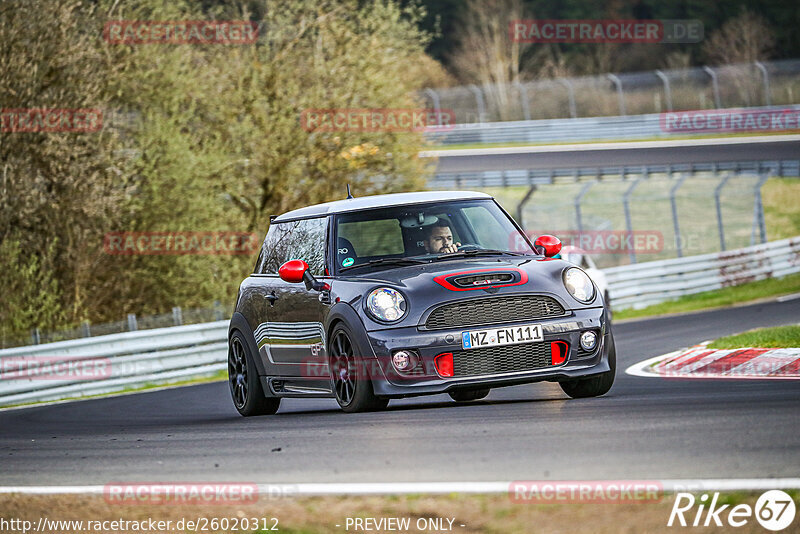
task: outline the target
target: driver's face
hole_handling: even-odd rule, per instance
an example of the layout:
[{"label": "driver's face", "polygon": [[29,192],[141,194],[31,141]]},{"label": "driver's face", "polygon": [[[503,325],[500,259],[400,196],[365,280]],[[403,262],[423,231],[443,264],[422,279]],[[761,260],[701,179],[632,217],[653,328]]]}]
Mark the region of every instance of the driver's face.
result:
[{"label": "driver's face", "polygon": [[451,229],[447,227],[434,227],[430,236],[425,242],[426,249],[428,253],[435,253],[448,252],[448,249],[452,247],[453,243],[453,237]]}]

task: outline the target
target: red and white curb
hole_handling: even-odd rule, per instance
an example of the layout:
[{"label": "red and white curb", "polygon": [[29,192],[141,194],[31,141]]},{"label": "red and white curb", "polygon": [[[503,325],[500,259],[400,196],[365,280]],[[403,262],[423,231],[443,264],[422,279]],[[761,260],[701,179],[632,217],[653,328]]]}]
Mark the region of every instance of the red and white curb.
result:
[{"label": "red and white curb", "polygon": [[770,349],[764,348],[720,349],[707,349],[708,342],[699,345],[646,360],[633,365],[626,369],[626,373],[634,376],[691,379],[783,379],[795,380],[800,379],[800,348],[788,348]]}]

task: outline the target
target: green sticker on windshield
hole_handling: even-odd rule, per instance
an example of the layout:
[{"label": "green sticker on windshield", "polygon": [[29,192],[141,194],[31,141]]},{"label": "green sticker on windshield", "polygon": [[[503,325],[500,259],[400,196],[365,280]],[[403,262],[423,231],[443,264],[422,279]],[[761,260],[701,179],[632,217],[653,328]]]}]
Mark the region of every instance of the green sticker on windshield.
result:
[{"label": "green sticker on windshield", "polygon": [[342,265],[343,267],[347,267],[353,265],[354,261],[354,258],[350,257],[347,258],[346,258],[342,261]]}]

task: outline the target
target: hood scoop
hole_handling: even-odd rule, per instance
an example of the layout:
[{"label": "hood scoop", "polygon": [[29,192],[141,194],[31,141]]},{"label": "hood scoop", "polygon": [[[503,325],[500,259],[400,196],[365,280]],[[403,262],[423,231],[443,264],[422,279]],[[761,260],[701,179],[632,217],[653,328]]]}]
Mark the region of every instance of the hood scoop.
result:
[{"label": "hood scoop", "polygon": [[494,269],[475,270],[459,272],[440,276],[433,278],[436,282],[444,287],[453,291],[461,291],[487,289],[498,287],[511,286],[523,284],[529,280],[526,272],[520,269],[514,268],[509,269],[507,268],[502,270]]},{"label": "hood scoop", "polygon": [[458,276],[452,277],[451,283],[457,287],[462,288],[467,288],[484,287],[499,284],[506,284],[516,281],[513,274],[506,272],[502,272],[498,273],[489,273],[476,275],[462,276]]}]

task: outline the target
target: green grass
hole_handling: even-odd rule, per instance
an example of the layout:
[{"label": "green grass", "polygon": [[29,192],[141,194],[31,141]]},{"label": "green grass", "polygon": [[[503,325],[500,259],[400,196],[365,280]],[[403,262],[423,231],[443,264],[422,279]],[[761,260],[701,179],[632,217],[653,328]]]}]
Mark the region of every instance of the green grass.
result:
[{"label": "green grass", "polygon": [[800,347],[800,325],[790,325],[777,327],[757,329],[731,336],[720,338],[711,343],[708,347],[718,349],[733,349],[749,347],[756,348],[793,348]]},{"label": "green grass", "polygon": [[638,310],[629,309],[614,312],[614,319],[626,319],[696,311],[713,308],[730,306],[766,298],[800,292],[800,274],[794,274],[778,279],[774,278],[696,294],[657,304]]}]

